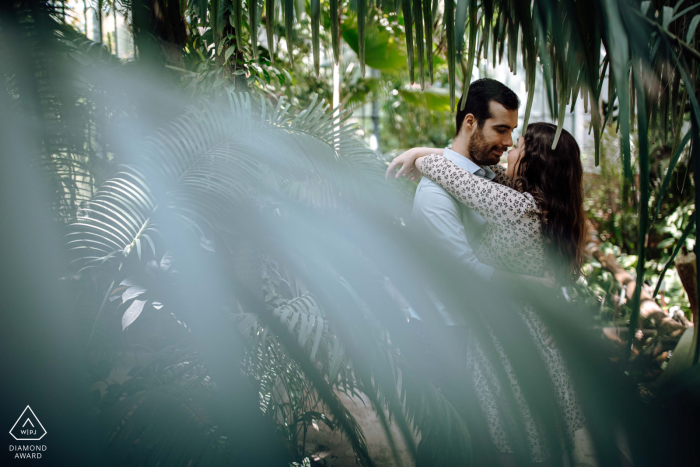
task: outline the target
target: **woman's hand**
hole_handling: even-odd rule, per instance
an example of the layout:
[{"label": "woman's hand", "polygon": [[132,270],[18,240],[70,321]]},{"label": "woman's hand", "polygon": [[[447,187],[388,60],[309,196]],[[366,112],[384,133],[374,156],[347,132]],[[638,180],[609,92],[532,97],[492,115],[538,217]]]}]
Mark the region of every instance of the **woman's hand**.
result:
[{"label": "woman's hand", "polygon": [[[387,170],[385,178],[387,180],[389,179],[390,175],[395,173],[394,178],[398,178],[404,176],[412,180],[419,179],[420,175],[418,170],[414,170],[416,159],[432,154],[436,154],[443,155],[444,149],[440,148],[432,148],[421,147],[411,149],[403,153],[392,160]],[[400,170],[396,170],[400,165]]]}]

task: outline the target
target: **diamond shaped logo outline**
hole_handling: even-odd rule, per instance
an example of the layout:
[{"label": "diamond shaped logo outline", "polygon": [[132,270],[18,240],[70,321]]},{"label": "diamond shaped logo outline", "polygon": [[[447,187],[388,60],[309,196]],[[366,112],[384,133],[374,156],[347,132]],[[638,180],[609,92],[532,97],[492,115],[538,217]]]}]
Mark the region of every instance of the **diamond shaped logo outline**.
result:
[{"label": "diamond shaped logo outline", "polygon": [[[43,425],[38,418],[29,405],[27,406],[14,424],[9,432],[17,441],[39,441],[47,434],[47,430],[43,426]],[[39,425],[43,431],[43,433],[41,436],[32,438],[17,438],[13,432],[18,423],[23,419],[28,409],[32,415]],[[27,417],[28,421],[29,419],[28,415]],[[30,422],[31,425],[31,419]]]}]

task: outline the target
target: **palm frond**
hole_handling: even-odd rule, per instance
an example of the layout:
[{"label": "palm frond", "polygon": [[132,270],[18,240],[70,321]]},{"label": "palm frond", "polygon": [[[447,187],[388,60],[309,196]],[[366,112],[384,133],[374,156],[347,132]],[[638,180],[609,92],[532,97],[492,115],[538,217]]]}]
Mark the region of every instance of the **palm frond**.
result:
[{"label": "palm frond", "polygon": [[[250,95],[228,91],[228,106],[216,106],[205,101],[144,142],[145,154],[138,164],[129,165],[103,185],[81,214],[69,235],[69,247],[76,255],[75,262],[85,267],[97,266],[114,258],[139,263],[145,244],[155,251],[150,234],[160,235],[159,219],[166,214],[174,215],[199,236],[207,238],[224,234],[231,207],[246,203],[254,193],[267,192],[273,198],[298,200],[317,208],[340,207],[353,200],[375,195],[358,188],[357,183],[344,175],[355,173],[359,180],[372,178],[381,183],[384,166],[354,136],[354,128],[343,124],[350,115],[345,111],[335,118],[325,102],[314,99],[310,107],[292,118],[288,117],[290,105],[280,102],[273,111],[264,100],[251,100]],[[366,465],[372,465],[360,429],[331,389],[339,384],[345,391],[355,392],[354,378],[346,369],[346,351],[329,329],[329,320],[312,294],[306,293],[279,303],[268,314],[257,315],[264,323],[248,333],[266,364],[262,366],[291,388],[302,380],[269,366],[272,362],[290,361],[305,375],[303,379],[331,412],[334,423],[348,435],[358,455]],[[125,327],[135,324],[148,300],[139,296],[145,289],[130,293],[132,287],[121,293],[128,309],[124,315]],[[323,379],[314,361],[320,361],[328,382]],[[243,317],[244,327],[250,328],[250,321]],[[304,192],[295,191],[294,186],[304,186]],[[260,141],[275,142],[270,145],[260,145]],[[281,353],[280,344],[287,350]]]},{"label": "palm frond", "polygon": [[411,0],[402,0],[402,10],[404,21],[404,27],[406,35],[406,43],[408,63],[409,80],[412,85],[414,82],[414,60],[413,37],[413,18]]},{"label": "palm frond", "polygon": [[293,67],[293,36],[294,32],[293,28],[295,20],[294,9],[294,0],[283,0],[284,17],[285,33],[286,45],[290,62],[290,66]]},{"label": "palm frond", "polygon": [[273,63],[275,54],[274,49],[274,35],[273,37],[275,14],[275,0],[265,0],[265,15],[266,21],[265,25],[266,29],[267,41],[270,54],[270,59]]},{"label": "palm frond", "polygon": [[314,69],[317,77],[319,76],[320,48],[319,42],[320,10],[320,0],[311,0],[310,5],[310,11],[312,35],[312,41],[314,65]]},{"label": "palm frond", "polygon": [[97,417],[106,451],[114,463],[129,462],[148,463],[151,458],[174,465],[183,465],[189,462],[205,465],[234,465],[235,445],[223,435],[212,416],[216,401],[212,383],[198,353],[185,346],[184,350],[172,348],[155,356],[147,365],[133,368],[129,379],[122,384],[113,383],[106,388],[106,395],[102,398],[100,413]]}]

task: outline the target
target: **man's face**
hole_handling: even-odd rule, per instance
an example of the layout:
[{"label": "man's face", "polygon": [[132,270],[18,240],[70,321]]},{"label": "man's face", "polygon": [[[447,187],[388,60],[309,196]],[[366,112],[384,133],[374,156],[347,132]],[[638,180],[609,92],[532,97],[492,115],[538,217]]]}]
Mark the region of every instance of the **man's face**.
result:
[{"label": "man's face", "polygon": [[508,148],[513,145],[511,134],[518,122],[518,110],[508,110],[502,105],[494,101],[490,101],[490,111],[491,117],[487,119],[480,127],[475,119],[468,148],[469,154],[473,161],[480,165],[493,165],[498,163],[501,157]]}]

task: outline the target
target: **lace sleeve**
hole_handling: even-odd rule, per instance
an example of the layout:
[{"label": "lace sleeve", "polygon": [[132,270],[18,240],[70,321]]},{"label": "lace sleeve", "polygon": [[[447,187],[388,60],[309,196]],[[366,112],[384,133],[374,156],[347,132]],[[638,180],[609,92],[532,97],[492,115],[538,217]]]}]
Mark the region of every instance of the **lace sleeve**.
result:
[{"label": "lace sleeve", "polygon": [[501,185],[507,186],[514,189],[513,182],[510,178],[506,176],[506,168],[499,164],[494,164],[496,165],[488,166],[490,170],[494,172],[496,176],[492,181]]},{"label": "lace sleeve", "polygon": [[526,214],[533,211],[537,211],[537,206],[531,195],[527,193],[523,194],[513,189],[476,176],[467,171],[462,169],[440,155],[428,155],[422,162],[421,171],[424,176],[434,181],[462,203],[477,212],[488,221],[495,224],[511,224],[513,220],[521,218]]}]

